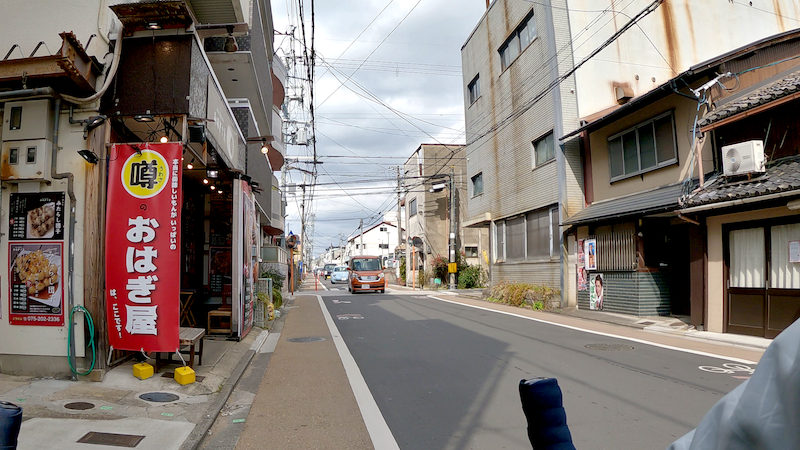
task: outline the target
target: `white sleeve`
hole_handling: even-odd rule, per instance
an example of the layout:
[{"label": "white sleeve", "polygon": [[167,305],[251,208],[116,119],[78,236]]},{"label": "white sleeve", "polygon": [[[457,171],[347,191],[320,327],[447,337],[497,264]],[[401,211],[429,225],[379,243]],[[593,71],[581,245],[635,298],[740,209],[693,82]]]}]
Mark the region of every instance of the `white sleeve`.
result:
[{"label": "white sleeve", "polygon": [[751,378],[720,399],[704,417],[697,428],[671,444],[669,450],[698,449],[748,449],[800,449],[800,319],[785,330],[769,345]]}]

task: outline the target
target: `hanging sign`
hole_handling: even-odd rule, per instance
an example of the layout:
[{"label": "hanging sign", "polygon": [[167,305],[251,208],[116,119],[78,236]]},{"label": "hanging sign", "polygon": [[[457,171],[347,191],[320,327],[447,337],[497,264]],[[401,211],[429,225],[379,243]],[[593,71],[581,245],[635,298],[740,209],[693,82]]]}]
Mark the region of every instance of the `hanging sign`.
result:
[{"label": "hanging sign", "polygon": [[182,145],[178,143],[156,144],[145,143],[141,144],[115,144],[109,154],[106,238],[106,298],[109,342],[115,349],[151,352],[175,352],[179,346],[180,237]]}]

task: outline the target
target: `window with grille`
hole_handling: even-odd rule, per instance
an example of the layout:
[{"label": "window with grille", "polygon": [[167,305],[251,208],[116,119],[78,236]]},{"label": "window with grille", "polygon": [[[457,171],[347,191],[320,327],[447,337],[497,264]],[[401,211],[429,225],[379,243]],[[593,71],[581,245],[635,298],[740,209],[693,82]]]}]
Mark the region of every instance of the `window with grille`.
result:
[{"label": "window with grille", "polygon": [[476,75],[475,77],[468,85],[469,101],[470,105],[476,101],[480,96],[480,82],[479,75]]},{"label": "window with grille", "polygon": [[540,166],[549,161],[555,159],[555,148],[554,144],[553,133],[550,132],[541,138],[533,142],[533,149],[534,155],[533,162],[533,166],[536,167]]},{"label": "window with grille", "polygon": [[504,70],[536,39],[536,30],[535,19],[532,10],[515,30],[510,35],[498,50],[501,62],[501,69]]},{"label": "window with grille", "polygon": [[471,177],[472,189],[472,196],[474,197],[483,193],[484,192],[483,187],[482,172],[481,172]]},{"label": "window with grille", "polygon": [[610,137],[608,141],[610,180],[614,181],[654,170],[677,162],[677,152],[675,136],[674,120],[672,112],[667,112]]},{"label": "window with grille", "polygon": [[597,271],[601,272],[608,271],[632,271],[637,269],[637,247],[636,236],[633,231],[622,231],[620,232],[601,233],[594,236],[589,236],[590,239],[595,237],[597,245]]},{"label": "window with grille", "polygon": [[523,215],[495,222],[495,237],[496,241],[495,254],[496,259],[505,259],[509,261],[540,261],[553,259],[559,254],[560,238],[558,208],[552,207],[529,212]]}]

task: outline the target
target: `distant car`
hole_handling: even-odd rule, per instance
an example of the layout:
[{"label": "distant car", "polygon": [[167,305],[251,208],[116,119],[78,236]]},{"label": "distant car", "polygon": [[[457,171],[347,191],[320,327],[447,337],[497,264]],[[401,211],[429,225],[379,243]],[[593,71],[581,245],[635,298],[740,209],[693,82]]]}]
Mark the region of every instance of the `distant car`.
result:
[{"label": "distant car", "polygon": [[381,258],[377,256],[358,256],[352,258],[349,262],[348,269],[350,277],[348,284],[348,291],[355,293],[361,291],[372,290],[384,293],[387,286],[387,281],[384,274]]},{"label": "distant car", "polygon": [[330,279],[332,284],[339,283],[344,283],[348,282],[349,275],[347,270],[347,266],[336,266],[333,271]]},{"label": "distant car", "polygon": [[336,265],[331,263],[327,264],[325,264],[323,270],[322,275],[324,280],[325,279],[330,278]]}]

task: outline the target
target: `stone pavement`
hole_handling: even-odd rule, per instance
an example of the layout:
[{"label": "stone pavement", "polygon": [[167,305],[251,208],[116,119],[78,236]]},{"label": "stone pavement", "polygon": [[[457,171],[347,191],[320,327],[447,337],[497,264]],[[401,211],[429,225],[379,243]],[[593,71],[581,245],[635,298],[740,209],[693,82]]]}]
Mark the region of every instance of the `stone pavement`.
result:
[{"label": "stone pavement", "polygon": [[[183,386],[163,376],[182,364],[177,363],[160,368],[160,372],[145,381],[132,376],[132,360],[110,370],[101,382],[82,380],[77,381],[15,376],[0,374],[0,398],[23,407],[23,419],[18,446],[20,450],[49,448],[72,449],[112,449],[121,447],[76,442],[89,432],[122,434],[117,439],[144,436],[135,448],[159,450],[177,449],[186,444],[191,448],[198,442],[208,428],[254,353],[254,346],[264,341],[269,332],[255,328],[240,342],[206,339],[202,366],[195,366],[198,382]],[[154,392],[173,394],[174,401],[160,402],[143,400],[139,395]]]}]

